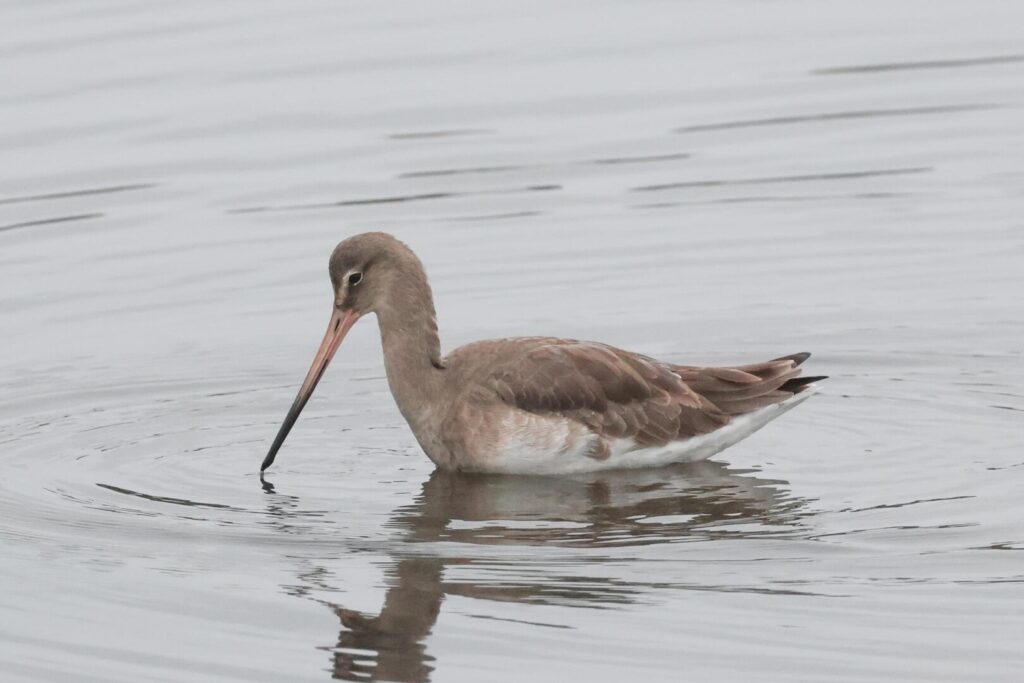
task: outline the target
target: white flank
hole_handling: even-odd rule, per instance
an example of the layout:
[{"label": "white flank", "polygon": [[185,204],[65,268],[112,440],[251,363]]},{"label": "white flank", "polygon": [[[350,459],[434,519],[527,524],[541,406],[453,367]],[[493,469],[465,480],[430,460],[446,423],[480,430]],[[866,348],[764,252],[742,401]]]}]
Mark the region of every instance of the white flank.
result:
[{"label": "white flank", "polygon": [[[808,398],[817,390],[812,384],[804,390],[783,402],[734,418],[724,427],[705,435],[678,440],[659,447],[634,448],[635,443],[630,439],[617,439],[612,444],[612,454],[603,461],[588,457],[589,445],[597,435],[591,435],[579,440],[569,448],[565,448],[569,428],[566,424],[560,429],[554,429],[541,438],[528,432],[532,425],[522,424],[520,432],[508,434],[502,449],[487,461],[486,471],[516,474],[563,474],[606,470],[654,467],[704,460],[743,439]],[[561,448],[552,448],[555,442],[561,442]]]}]

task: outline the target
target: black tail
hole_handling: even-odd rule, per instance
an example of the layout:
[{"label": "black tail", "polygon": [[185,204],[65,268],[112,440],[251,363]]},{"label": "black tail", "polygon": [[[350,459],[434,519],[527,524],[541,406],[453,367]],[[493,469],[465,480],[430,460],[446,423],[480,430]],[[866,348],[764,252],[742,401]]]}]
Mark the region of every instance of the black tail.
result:
[{"label": "black tail", "polygon": [[805,389],[808,385],[821,380],[828,379],[828,376],[814,376],[810,377],[798,377],[789,380],[779,387],[779,390],[794,393],[798,393]]}]

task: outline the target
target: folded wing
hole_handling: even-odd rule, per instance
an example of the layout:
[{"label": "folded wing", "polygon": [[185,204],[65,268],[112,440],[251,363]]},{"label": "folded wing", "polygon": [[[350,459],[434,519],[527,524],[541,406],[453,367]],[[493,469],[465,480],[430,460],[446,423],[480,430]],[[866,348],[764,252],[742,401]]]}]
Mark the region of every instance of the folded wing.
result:
[{"label": "folded wing", "polygon": [[603,437],[632,439],[639,448],[709,433],[727,424],[732,417],[781,402],[803,388],[798,365],[810,354],[797,354],[753,365],[721,368],[677,366],[603,344],[551,338],[508,339],[500,343],[514,346],[497,355],[503,360],[489,369],[487,385],[503,403],[539,415],[560,415],[581,422]]}]

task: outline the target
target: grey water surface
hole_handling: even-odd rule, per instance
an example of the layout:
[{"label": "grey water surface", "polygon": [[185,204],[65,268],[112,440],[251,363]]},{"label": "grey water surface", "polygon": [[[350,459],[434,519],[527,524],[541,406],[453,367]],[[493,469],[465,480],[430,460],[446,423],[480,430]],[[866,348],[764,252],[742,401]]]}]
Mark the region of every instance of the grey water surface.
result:
[{"label": "grey water surface", "polygon": [[[433,2],[11,1],[0,6],[0,681],[683,681],[1021,681],[1024,654],[1024,4],[1008,1],[804,2]],[[445,348],[480,338],[537,333],[598,340],[687,364],[741,364],[808,349],[810,372],[832,376],[818,396],[712,461],[688,467],[558,478],[471,477],[434,473],[391,401],[372,319],[355,327],[263,483],[257,468],[307,368],[331,311],[326,257],[339,239],[369,229],[393,232],[419,252],[433,281]]]}]

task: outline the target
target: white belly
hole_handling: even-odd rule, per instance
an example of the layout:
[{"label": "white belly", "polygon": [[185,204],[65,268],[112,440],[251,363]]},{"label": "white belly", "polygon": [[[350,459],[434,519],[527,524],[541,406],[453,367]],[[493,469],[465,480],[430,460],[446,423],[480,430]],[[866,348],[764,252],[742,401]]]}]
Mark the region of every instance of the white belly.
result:
[{"label": "white belly", "polygon": [[708,434],[675,441],[662,446],[637,448],[633,439],[616,439],[611,441],[611,455],[599,460],[589,456],[595,440],[600,438],[578,423],[567,419],[524,414],[510,415],[502,431],[502,437],[487,456],[476,460],[473,469],[491,472],[517,474],[562,474],[603,470],[654,467],[704,460],[745,438],[788,410],[807,399],[815,390],[808,388],[784,402],[734,418],[726,425]]}]

